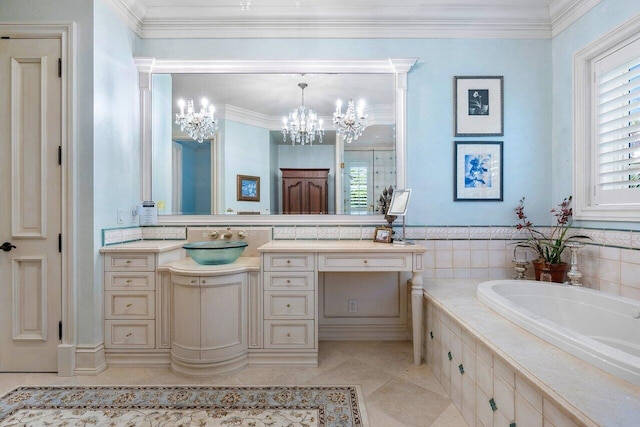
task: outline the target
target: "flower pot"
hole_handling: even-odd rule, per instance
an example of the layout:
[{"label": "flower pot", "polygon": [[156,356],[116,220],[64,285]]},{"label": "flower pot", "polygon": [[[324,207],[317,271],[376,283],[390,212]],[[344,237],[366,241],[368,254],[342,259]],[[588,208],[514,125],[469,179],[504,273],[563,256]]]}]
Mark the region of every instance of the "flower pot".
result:
[{"label": "flower pot", "polygon": [[533,267],[534,265],[535,280],[540,280],[540,276],[544,268],[548,268],[550,274],[553,282],[561,283],[565,282],[566,275],[568,268],[568,264],[563,262],[559,264],[548,264],[543,261],[538,260],[536,261],[532,261]]}]

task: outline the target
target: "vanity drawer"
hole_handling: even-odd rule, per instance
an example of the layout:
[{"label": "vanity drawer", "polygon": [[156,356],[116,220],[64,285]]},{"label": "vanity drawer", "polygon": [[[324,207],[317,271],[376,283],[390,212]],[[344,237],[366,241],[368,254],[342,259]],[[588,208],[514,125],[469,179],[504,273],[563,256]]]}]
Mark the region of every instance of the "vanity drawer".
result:
[{"label": "vanity drawer", "polygon": [[266,291],[264,294],[264,313],[265,319],[314,319],[315,300],[313,291],[299,292],[273,291]]},{"label": "vanity drawer", "polygon": [[105,290],[155,290],[155,272],[105,272]]},{"label": "vanity drawer", "polygon": [[294,272],[287,271],[283,272],[264,272],[264,290],[313,290],[315,287],[315,272]]},{"label": "vanity drawer", "polygon": [[155,320],[105,320],[105,348],[126,348],[149,349],[155,347]]},{"label": "vanity drawer", "polygon": [[346,268],[352,271],[410,271],[412,268],[412,253],[345,253],[335,254],[327,253],[319,255],[319,271],[345,271]]},{"label": "vanity drawer", "polygon": [[105,294],[105,319],[155,319],[155,291],[107,291]]},{"label": "vanity drawer", "polygon": [[315,325],[313,320],[300,320],[296,321],[276,320],[265,320],[264,325],[264,348],[315,348]]},{"label": "vanity drawer", "polygon": [[138,254],[132,253],[123,254],[111,253],[105,255],[105,263],[104,267],[105,271],[155,271],[155,257],[153,254],[143,253]]},{"label": "vanity drawer", "polygon": [[315,269],[314,254],[304,253],[266,253],[264,256],[264,271],[312,271]]}]

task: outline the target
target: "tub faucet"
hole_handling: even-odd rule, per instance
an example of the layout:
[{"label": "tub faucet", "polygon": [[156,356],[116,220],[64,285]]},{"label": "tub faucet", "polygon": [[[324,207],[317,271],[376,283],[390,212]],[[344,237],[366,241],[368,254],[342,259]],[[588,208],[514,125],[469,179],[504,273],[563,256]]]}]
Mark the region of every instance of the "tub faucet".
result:
[{"label": "tub faucet", "polygon": [[230,239],[233,235],[232,230],[231,232],[230,228],[226,228],[228,229],[223,233],[221,234],[221,238],[224,239]]}]

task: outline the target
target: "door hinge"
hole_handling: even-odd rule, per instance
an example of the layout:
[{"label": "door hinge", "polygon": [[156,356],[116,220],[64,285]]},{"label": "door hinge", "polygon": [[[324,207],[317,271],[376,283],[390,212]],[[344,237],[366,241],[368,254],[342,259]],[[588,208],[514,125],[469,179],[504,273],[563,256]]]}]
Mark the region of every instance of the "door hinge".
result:
[{"label": "door hinge", "polygon": [[61,58],[59,58],[58,63],[58,73],[59,77],[62,77],[62,63]]},{"label": "door hinge", "polygon": [[61,165],[62,163],[62,148],[60,145],[58,148],[58,165]]},{"label": "door hinge", "polygon": [[58,248],[60,254],[62,251],[62,235],[61,232],[58,236]]},{"label": "door hinge", "polygon": [[58,332],[60,342],[62,339],[62,321],[59,321],[58,328]]}]

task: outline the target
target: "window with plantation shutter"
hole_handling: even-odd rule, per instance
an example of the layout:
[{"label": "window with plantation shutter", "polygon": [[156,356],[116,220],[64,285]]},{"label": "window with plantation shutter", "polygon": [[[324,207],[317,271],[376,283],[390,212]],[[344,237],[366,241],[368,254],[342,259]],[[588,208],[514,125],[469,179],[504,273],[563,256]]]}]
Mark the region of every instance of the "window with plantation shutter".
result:
[{"label": "window with plantation shutter", "polygon": [[640,15],[629,20],[575,54],[574,59],[574,185],[574,217],[579,220],[624,221],[637,221],[640,216]]},{"label": "window with plantation shutter", "polygon": [[597,176],[594,201],[598,204],[640,203],[640,39],[598,60],[595,65],[595,108],[596,140],[594,156]]}]

